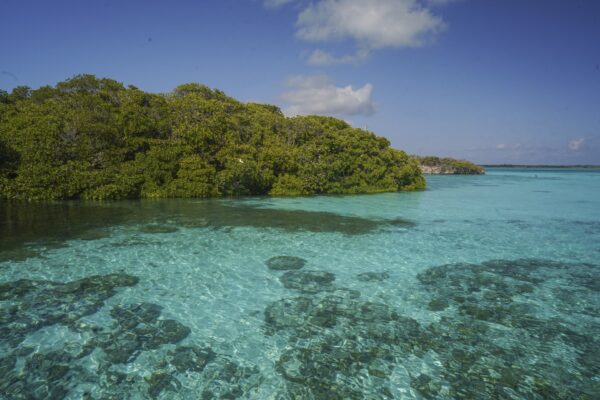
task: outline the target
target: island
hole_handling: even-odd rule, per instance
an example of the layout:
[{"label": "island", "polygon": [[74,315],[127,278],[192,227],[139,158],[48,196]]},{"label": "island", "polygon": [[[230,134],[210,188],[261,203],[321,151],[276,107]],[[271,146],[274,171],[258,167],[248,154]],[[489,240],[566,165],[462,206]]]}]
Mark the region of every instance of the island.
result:
[{"label": "island", "polygon": [[52,86],[44,86],[34,90],[24,86],[17,87],[10,92],[0,91],[0,199],[35,200],[89,199],[94,200],[148,198],[208,197],[250,195],[290,196],[297,195],[365,193],[421,190],[426,184],[418,162],[403,151],[391,148],[389,140],[332,117],[314,116],[286,117],[276,106],[238,101],[222,92],[197,83],[182,84],[169,93],[150,93],[114,80],[87,75],[78,75]]},{"label": "island", "polygon": [[419,162],[422,172],[425,174],[454,175],[479,175],[485,173],[485,168],[469,161],[450,158],[443,158],[432,156],[412,156]]}]

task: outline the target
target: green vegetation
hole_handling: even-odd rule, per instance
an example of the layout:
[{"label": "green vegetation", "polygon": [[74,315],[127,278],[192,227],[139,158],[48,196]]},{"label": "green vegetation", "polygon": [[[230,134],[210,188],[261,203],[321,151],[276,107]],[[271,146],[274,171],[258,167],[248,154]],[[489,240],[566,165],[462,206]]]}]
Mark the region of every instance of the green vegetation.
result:
[{"label": "green vegetation", "polygon": [[485,173],[485,169],[482,167],[465,160],[460,160],[449,158],[441,158],[433,156],[424,156],[426,157],[413,156],[420,163],[423,173],[438,174],[474,175],[483,174]]},{"label": "green vegetation", "polygon": [[17,87],[10,94],[0,90],[0,198],[33,200],[56,199],[105,199],[230,196],[267,194],[277,196],[331,193],[365,193],[423,189],[425,185],[418,163],[403,152],[391,148],[388,140],[334,118],[313,116],[286,118],[276,106],[239,102],[219,91],[197,84],[184,84],[167,94],[152,94],[110,79],[99,79],[92,75],[80,75],[55,85],[32,90],[26,87]]}]

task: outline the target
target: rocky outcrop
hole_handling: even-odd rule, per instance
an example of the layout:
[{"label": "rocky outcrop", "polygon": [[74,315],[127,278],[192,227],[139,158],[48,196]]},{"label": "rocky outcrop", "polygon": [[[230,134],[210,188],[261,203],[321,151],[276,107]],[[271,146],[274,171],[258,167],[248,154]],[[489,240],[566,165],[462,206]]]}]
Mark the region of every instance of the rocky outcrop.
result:
[{"label": "rocky outcrop", "polygon": [[479,175],[485,173],[485,169],[482,167],[465,160],[460,160],[449,158],[442,158],[429,156],[427,157],[422,157],[414,156],[419,162],[422,173],[426,174],[449,175]]}]

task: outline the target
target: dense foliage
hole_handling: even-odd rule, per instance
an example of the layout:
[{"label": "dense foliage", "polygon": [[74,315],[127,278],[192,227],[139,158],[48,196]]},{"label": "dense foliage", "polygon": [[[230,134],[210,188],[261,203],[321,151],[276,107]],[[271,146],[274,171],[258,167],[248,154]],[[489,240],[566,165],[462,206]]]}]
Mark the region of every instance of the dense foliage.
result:
[{"label": "dense foliage", "polygon": [[419,162],[424,173],[443,174],[470,175],[485,174],[485,168],[468,161],[449,158],[443,158],[432,156],[419,157],[415,156],[415,157]]},{"label": "dense foliage", "polygon": [[334,118],[311,116],[286,118],[276,106],[239,102],[219,91],[197,84],[184,84],[167,94],[154,94],[108,79],[100,79],[90,75],[78,75],[53,87],[45,86],[33,91],[26,87],[17,87],[10,94],[0,90],[0,198],[37,200],[46,199],[101,199],[228,196],[235,195],[305,195],[325,193],[362,193],[422,189],[426,185],[417,163],[401,151],[392,149],[388,140]]}]

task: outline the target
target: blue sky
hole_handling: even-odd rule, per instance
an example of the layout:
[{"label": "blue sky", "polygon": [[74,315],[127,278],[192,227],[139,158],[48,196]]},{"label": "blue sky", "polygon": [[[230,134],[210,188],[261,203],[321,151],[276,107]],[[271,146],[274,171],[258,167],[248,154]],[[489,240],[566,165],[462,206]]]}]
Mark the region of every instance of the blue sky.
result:
[{"label": "blue sky", "polygon": [[91,73],[137,86],[148,91],[165,92],[184,82],[200,82],[220,89],[241,100],[277,104],[289,114],[316,113],[334,115],[389,138],[394,146],[416,154],[430,154],[466,158],[481,163],[600,163],[600,2],[592,0],[489,0],[273,0],[131,1],[1,0],[0,13],[0,89],[9,90],[18,85],[38,86],[52,84],[79,73]]}]

